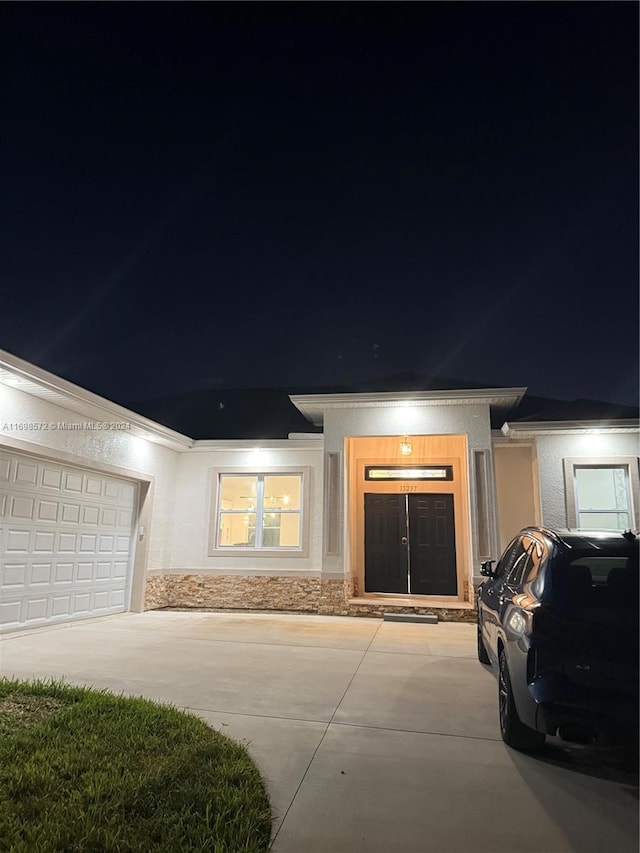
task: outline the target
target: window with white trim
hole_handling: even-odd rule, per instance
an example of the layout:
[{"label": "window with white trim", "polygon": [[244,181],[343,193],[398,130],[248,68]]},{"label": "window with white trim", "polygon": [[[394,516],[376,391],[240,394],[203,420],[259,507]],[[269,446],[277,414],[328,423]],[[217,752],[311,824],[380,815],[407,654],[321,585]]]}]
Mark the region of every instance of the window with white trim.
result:
[{"label": "window with white trim", "polygon": [[230,548],[258,550],[290,550],[300,551],[302,546],[302,513],[303,473],[219,473],[218,478],[217,523],[216,530],[216,548]]},{"label": "window with white trim", "polygon": [[624,457],[618,459],[565,459],[565,483],[567,491],[567,521],[570,528],[581,530],[620,530],[635,529],[636,525],[634,507],[637,503],[638,479],[637,460]]},{"label": "window with white trim", "polygon": [[625,530],[630,528],[630,496],[627,470],[625,466],[597,466],[575,465],[574,470],[574,483],[576,500],[577,522],[578,528],[584,530]]}]

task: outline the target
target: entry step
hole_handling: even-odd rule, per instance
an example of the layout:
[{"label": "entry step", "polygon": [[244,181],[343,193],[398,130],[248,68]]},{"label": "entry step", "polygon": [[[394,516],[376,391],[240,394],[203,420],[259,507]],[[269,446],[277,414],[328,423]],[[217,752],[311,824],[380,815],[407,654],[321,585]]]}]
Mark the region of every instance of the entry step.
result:
[{"label": "entry step", "polygon": [[383,621],[418,623],[437,624],[439,618],[435,615],[406,614],[384,613]]}]

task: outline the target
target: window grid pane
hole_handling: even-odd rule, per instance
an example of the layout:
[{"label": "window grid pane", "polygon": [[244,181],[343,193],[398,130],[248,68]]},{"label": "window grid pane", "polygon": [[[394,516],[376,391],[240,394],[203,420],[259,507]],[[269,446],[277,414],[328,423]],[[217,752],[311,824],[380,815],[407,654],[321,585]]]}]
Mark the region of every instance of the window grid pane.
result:
[{"label": "window grid pane", "polygon": [[234,547],[255,549],[299,549],[301,545],[300,525],[301,513],[302,474],[289,475],[266,474],[250,475],[221,474],[219,480],[218,547]]},{"label": "window grid pane", "polygon": [[598,510],[611,511],[616,509],[625,510],[629,509],[627,484],[624,468],[600,467],[576,467],[575,474],[578,507],[582,511],[589,511]]},{"label": "window grid pane", "polygon": [[[218,547],[251,547],[255,541],[255,513],[229,512],[222,512],[220,516],[218,542]],[[250,540],[253,534],[253,542]]]},{"label": "window grid pane", "polygon": [[581,512],[579,515],[579,527],[583,530],[625,530],[630,528],[628,513],[604,512]]}]

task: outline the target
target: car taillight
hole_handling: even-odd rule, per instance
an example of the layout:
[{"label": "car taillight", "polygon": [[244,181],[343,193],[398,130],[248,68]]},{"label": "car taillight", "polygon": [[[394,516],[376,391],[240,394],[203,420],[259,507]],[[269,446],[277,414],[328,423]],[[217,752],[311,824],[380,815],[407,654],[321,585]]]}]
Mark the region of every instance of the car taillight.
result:
[{"label": "car taillight", "polygon": [[518,636],[528,636],[539,635],[547,632],[550,625],[550,613],[538,604],[533,606],[525,607],[514,606],[508,616],[506,622],[507,626],[512,632]]},{"label": "car taillight", "polygon": [[514,608],[509,615],[507,619],[507,625],[509,629],[519,636],[526,634],[530,634],[533,627],[533,619],[531,613],[519,608]]}]

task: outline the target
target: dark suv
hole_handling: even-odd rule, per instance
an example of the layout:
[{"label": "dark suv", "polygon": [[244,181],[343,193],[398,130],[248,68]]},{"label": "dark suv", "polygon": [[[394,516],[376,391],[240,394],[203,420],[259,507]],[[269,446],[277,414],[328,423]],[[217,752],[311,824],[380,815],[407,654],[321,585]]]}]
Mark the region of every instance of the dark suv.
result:
[{"label": "dark suv", "polygon": [[491,664],[497,669],[500,729],[503,740],[514,748],[531,752],[541,750],[547,734],[556,735],[568,742],[605,747],[638,744],[639,587],[637,536],[630,532],[576,533],[554,531],[539,527],[526,527],[511,541],[493,570],[493,560],[482,564],[481,574],[487,578],[478,588],[478,660]]}]

